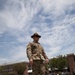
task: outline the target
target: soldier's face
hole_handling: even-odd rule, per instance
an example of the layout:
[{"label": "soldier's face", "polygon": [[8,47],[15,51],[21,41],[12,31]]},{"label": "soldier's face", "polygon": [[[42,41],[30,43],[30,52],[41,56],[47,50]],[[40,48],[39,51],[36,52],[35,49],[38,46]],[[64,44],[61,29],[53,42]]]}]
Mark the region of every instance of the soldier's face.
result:
[{"label": "soldier's face", "polygon": [[38,42],[39,41],[39,37],[35,36],[33,38],[34,41]]}]

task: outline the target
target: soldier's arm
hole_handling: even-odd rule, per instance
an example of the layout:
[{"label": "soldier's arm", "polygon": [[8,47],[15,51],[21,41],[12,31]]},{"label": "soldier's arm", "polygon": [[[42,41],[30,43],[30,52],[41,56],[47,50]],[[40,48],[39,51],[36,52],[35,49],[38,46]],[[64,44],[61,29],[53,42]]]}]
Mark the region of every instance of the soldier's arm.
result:
[{"label": "soldier's arm", "polygon": [[27,46],[26,53],[27,51],[27,56],[29,60],[32,59],[32,53],[31,48],[31,44],[30,42]]},{"label": "soldier's arm", "polygon": [[48,58],[44,50],[45,49],[42,49],[42,53],[46,60],[47,58],[48,60]]}]

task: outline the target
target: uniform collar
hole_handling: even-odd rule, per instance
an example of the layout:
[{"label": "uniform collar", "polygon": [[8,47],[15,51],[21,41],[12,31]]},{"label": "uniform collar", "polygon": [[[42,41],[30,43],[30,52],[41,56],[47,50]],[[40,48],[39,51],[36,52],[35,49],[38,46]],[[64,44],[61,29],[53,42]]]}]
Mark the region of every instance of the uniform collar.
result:
[{"label": "uniform collar", "polygon": [[33,41],[33,43],[34,43],[41,44],[38,42]]}]

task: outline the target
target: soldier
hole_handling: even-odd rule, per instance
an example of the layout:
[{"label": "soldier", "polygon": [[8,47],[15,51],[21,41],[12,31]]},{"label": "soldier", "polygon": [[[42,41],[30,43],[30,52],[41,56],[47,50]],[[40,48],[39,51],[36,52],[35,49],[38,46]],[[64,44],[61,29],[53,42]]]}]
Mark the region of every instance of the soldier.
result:
[{"label": "soldier", "polygon": [[[33,73],[31,74],[34,75],[45,75],[46,69],[45,64],[46,63],[48,63],[49,62],[48,57],[47,57],[45,52],[44,51],[43,47],[41,45],[38,41],[40,40],[38,39],[42,37],[37,33],[34,33],[31,37],[33,40],[33,42],[29,43],[27,46],[27,51],[26,49],[27,53],[27,56],[29,60],[29,62],[32,66]],[[44,62],[45,62],[45,63],[44,63]]]}]

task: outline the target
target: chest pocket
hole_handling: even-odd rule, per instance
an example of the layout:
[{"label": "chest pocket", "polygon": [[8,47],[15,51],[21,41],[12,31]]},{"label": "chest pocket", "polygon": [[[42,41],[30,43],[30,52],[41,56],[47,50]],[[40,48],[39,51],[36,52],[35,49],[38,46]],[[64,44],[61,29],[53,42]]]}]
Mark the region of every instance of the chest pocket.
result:
[{"label": "chest pocket", "polygon": [[37,46],[36,45],[32,45],[31,47],[32,53],[33,54],[37,53]]},{"label": "chest pocket", "polygon": [[32,54],[41,54],[42,52],[42,46],[39,44],[32,44],[31,46]]}]

